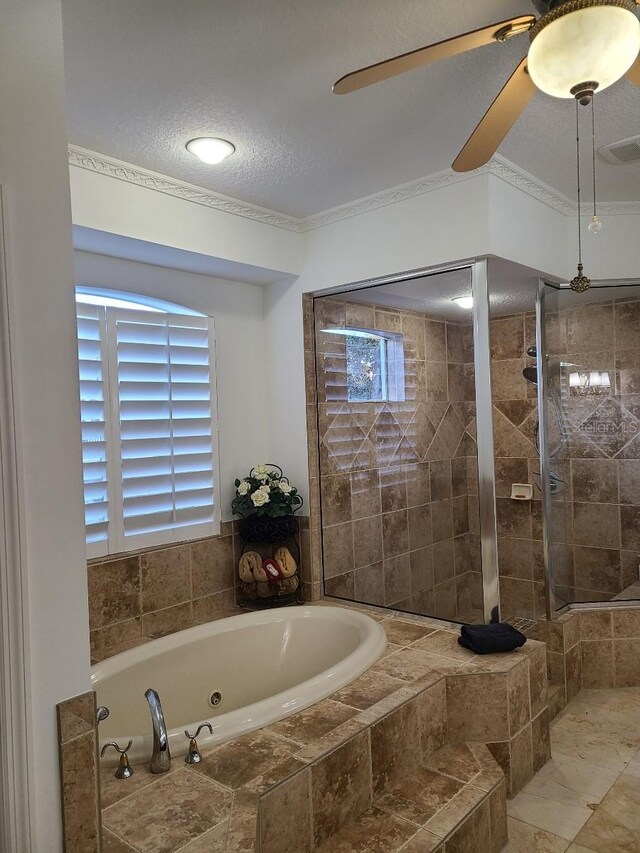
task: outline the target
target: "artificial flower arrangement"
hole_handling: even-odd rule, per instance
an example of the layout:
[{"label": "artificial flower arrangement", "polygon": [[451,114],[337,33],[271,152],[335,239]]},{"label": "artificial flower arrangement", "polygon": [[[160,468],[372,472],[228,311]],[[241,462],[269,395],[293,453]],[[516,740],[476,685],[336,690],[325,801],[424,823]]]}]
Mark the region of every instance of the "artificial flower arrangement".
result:
[{"label": "artificial flower arrangement", "polygon": [[245,517],[252,514],[259,516],[268,516],[274,518],[292,515],[302,506],[303,501],[296,488],[292,486],[280,467],[269,463],[256,465],[245,478],[235,480],[236,495],[232,502],[232,509],[234,513]]}]

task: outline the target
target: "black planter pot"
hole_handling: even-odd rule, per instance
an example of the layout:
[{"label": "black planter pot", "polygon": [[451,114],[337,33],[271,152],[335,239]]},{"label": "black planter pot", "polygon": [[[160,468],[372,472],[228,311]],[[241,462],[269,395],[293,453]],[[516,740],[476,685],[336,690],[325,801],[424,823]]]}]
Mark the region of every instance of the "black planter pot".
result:
[{"label": "black planter pot", "polygon": [[298,532],[298,520],[292,515],[275,517],[251,515],[241,520],[240,535],[244,541],[250,543],[273,543],[290,539]]}]

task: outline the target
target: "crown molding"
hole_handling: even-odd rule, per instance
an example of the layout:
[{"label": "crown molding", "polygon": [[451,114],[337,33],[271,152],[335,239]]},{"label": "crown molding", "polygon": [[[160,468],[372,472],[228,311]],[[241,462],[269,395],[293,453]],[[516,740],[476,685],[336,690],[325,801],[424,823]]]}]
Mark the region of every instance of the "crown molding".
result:
[{"label": "crown molding", "polygon": [[[468,173],[457,173],[449,169],[399,185],[304,218],[298,218],[237,200],[76,146],[69,145],[69,165],[84,169],[231,214],[295,232],[307,232],[393,204],[465,181],[481,175],[490,175],[501,180],[565,216],[576,216],[576,203],[524,170],[499,155],[495,155],[487,165]],[[640,215],[640,202],[599,203],[599,212],[603,215]]]},{"label": "crown molding", "polygon": [[612,202],[598,203],[598,213],[604,215],[640,215],[640,202],[631,201],[629,202]]},{"label": "crown molding", "polygon": [[495,155],[488,165],[489,173],[548,206],[554,210],[567,216],[575,214],[576,210],[575,202],[539,179],[500,155]]},{"label": "crown molding", "polygon": [[487,165],[468,173],[456,173],[450,169],[394,187],[384,191],[356,200],[347,204],[312,215],[303,220],[303,230],[308,231],[382,207],[461,182],[480,175],[488,174],[498,178],[564,215],[574,215],[576,207],[575,203],[532,175],[521,169],[506,159],[496,155]]},{"label": "crown molding", "polygon": [[487,166],[473,173],[457,173],[447,170],[402,184],[330,209],[308,216],[303,221],[303,231],[309,231],[386,206],[393,204],[464,181],[478,174],[488,171]]},{"label": "crown molding", "polygon": [[233,215],[238,216],[295,232],[303,230],[300,219],[247,203],[138,167],[73,145],[69,145],[69,165],[84,169],[211,208]]}]

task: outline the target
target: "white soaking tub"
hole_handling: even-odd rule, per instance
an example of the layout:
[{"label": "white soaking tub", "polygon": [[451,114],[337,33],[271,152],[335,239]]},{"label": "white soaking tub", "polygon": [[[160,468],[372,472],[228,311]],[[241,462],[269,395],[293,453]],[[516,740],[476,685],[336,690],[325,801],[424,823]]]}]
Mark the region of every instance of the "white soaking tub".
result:
[{"label": "white soaking tub", "polygon": [[[193,732],[203,720],[213,725],[213,735],[204,728],[197,741],[201,747],[223,742],[276,721],[309,706],[351,682],[373,664],[385,650],[386,636],[380,625],[360,611],[328,606],[296,606],[238,615],[191,628],[128,650],[94,666],[91,677],[98,704],[109,708],[110,716],[99,725],[100,745],[113,740],[124,746],[132,739],[131,760],[136,762],[149,760],[153,748],[151,714],[144,693],[149,687],[159,692],[173,756],[185,754],[189,745],[183,729]],[[212,694],[221,694],[216,705]],[[112,762],[118,756],[111,749]]]}]

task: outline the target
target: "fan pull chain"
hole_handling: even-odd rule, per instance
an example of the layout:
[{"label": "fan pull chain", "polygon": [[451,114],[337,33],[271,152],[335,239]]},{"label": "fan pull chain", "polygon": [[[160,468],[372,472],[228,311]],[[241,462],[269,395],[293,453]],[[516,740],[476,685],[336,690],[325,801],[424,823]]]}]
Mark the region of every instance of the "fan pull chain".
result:
[{"label": "fan pull chain", "polygon": [[592,136],[592,162],[593,184],[593,215],[590,223],[588,227],[589,232],[596,235],[602,230],[603,225],[597,214],[597,201],[596,178],[596,156],[595,133],[595,95],[591,101],[591,114]]},{"label": "fan pull chain", "polygon": [[577,173],[577,219],[578,241],[578,262],[577,269],[578,275],[570,281],[570,288],[576,292],[583,292],[587,290],[591,284],[590,279],[583,275],[582,252],[581,227],[581,192],[580,169],[580,144],[579,121],[579,102],[576,98],[576,151]]}]

